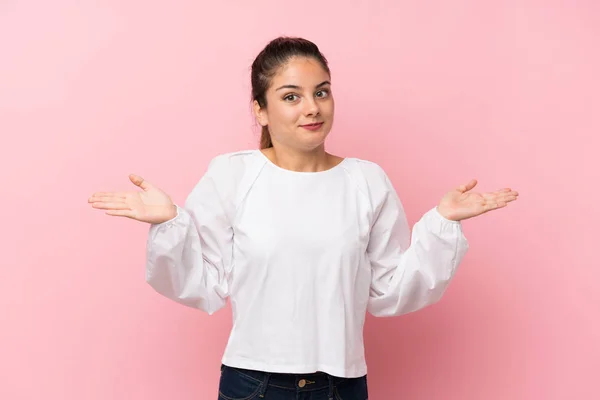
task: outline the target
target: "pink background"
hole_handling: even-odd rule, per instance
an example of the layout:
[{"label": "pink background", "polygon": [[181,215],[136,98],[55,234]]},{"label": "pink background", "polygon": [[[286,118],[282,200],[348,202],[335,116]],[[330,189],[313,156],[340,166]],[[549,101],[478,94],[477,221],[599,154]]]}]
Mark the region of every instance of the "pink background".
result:
[{"label": "pink background", "polygon": [[105,216],[85,202],[93,191],[132,189],[126,174],[136,172],[168,191],[181,204],[215,154],[255,147],[259,136],[250,115],[249,65],[267,41],[280,34],[301,35],[315,41],[330,60],[337,106],[336,121],[329,149],[337,154],[375,160],[390,174],[413,223],[451,188],[476,176],[483,191],[511,185],[522,195],[513,206],[463,223],[472,247],[444,299],[428,309],[396,319],[367,319],[366,341],[372,399],[600,399],[596,385],[600,362],[598,227],[600,101],[600,7],[595,1],[352,1],[305,1],[298,3],[278,1],[26,1],[0,1],[0,126],[1,234],[0,399],[95,400],[216,399],[220,359],[231,324],[229,308],[211,317],[161,298],[143,281],[147,225]]}]

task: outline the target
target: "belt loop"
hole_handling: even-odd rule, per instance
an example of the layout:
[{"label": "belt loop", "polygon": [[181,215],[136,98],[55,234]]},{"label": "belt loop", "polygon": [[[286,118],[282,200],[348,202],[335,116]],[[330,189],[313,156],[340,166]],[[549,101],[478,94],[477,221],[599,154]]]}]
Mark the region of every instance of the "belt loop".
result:
[{"label": "belt loop", "polygon": [[329,389],[328,400],[333,400],[334,398],[334,378],[330,374],[326,374],[328,375],[329,383]]},{"label": "belt loop", "polygon": [[259,396],[260,398],[264,398],[268,386],[268,382],[271,374],[267,372],[265,373],[265,377],[262,383],[260,392]]}]

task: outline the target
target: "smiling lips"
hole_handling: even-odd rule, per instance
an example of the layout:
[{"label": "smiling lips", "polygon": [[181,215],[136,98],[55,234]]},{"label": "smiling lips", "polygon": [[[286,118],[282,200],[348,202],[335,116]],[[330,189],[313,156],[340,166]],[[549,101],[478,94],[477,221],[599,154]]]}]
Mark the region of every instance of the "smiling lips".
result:
[{"label": "smiling lips", "polygon": [[321,123],[310,124],[302,125],[300,126],[308,130],[315,131],[319,129],[320,129],[323,124],[323,122],[319,122]]}]

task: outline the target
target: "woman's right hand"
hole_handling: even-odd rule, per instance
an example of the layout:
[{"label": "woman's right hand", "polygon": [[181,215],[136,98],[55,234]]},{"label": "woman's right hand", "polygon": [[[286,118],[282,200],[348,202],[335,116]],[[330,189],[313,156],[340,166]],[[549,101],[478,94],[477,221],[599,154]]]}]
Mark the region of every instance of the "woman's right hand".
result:
[{"label": "woman's right hand", "polygon": [[105,210],[106,215],[127,217],[136,220],[147,223],[156,224],[168,221],[177,215],[177,211],[176,207],[169,196],[164,192],[139,176],[131,174],[129,177],[132,183],[142,189],[142,191],[134,192],[102,192],[94,193],[87,201],[91,204],[93,208]]}]

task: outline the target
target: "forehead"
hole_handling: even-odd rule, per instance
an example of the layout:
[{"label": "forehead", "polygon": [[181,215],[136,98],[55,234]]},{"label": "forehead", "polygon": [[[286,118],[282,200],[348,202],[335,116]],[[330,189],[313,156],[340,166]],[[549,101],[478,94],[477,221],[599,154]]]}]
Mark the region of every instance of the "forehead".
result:
[{"label": "forehead", "polygon": [[295,85],[303,87],[313,87],[327,80],[330,80],[329,74],[323,68],[318,61],[312,58],[300,57],[296,57],[291,59],[281,68],[279,70],[273,78],[271,88],[276,88],[283,85]]}]

